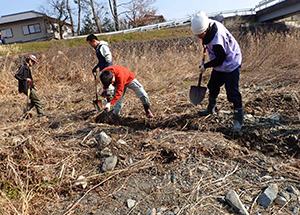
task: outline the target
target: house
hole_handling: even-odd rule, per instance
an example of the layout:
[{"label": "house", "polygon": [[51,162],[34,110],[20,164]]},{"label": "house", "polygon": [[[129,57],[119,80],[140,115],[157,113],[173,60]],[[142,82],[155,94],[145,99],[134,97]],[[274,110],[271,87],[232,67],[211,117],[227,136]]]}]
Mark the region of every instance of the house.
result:
[{"label": "house", "polygon": [[[34,11],[28,11],[24,12],[2,16],[0,19],[0,30],[2,35],[5,39],[5,44],[20,43],[39,41],[44,41],[54,39],[61,39],[66,36],[71,35],[71,24],[63,21],[60,21],[54,18],[47,16],[46,14]],[[60,32],[60,26],[62,30]]]}]

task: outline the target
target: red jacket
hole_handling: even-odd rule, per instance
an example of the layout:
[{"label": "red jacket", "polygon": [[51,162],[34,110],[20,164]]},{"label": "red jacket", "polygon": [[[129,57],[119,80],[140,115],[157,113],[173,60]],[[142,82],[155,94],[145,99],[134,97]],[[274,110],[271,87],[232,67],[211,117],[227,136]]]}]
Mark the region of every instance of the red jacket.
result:
[{"label": "red jacket", "polygon": [[[113,86],[117,88],[116,91],[114,98],[109,102],[114,105],[122,96],[124,91],[125,86],[135,79],[135,75],[129,70],[122,66],[114,65],[116,66],[110,66],[105,68],[104,70],[109,70],[114,74],[115,78],[115,82],[114,82]],[[107,89],[104,87],[103,85],[103,89]]]}]

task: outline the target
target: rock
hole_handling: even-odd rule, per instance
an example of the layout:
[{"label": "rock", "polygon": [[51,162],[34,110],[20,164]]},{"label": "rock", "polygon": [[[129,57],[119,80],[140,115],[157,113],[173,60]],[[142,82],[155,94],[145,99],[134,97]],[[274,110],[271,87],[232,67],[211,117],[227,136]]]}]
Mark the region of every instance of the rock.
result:
[{"label": "rock", "polygon": [[285,198],[282,196],[278,195],[276,199],[275,198],[275,203],[276,203],[280,205],[285,205],[287,202],[286,198]]},{"label": "rock", "polygon": [[77,179],[74,185],[76,186],[80,185],[84,188],[82,189],[85,189],[87,185],[87,181],[85,177],[81,175],[77,178]]},{"label": "rock", "polygon": [[127,202],[127,207],[130,209],[135,206],[136,201],[132,199],[128,199]]},{"label": "rock", "polygon": [[168,210],[168,208],[164,207],[160,207],[162,208],[158,208],[157,211],[157,215],[162,215],[164,211]]},{"label": "rock", "polygon": [[119,139],[117,142],[118,144],[123,145],[127,145],[126,141],[122,139]]},{"label": "rock", "polygon": [[292,193],[298,196],[299,196],[299,190],[296,188],[292,186],[288,186],[290,187],[287,187],[287,190]]},{"label": "rock", "polygon": [[100,134],[98,142],[98,143],[101,147],[102,144],[106,146],[110,144],[112,139],[111,137],[107,135],[103,130]]},{"label": "rock", "polygon": [[112,156],[112,154],[111,150],[107,147],[104,148],[104,149],[100,151],[100,156],[104,157],[108,157]]},{"label": "rock", "polygon": [[265,190],[260,196],[257,201],[265,208],[266,208],[270,205],[271,205],[274,200],[276,199],[278,192],[278,188],[277,184],[272,184],[268,186]]},{"label": "rock", "polygon": [[299,210],[299,207],[295,206],[291,208],[291,211],[296,214],[298,214]]},{"label": "rock", "polygon": [[117,163],[117,156],[113,155],[114,156],[111,156],[105,159],[104,163],[102,165],[102,170],[103,172],[112,170],[116,165]]},{"label": "rock", "polygon": [[253,115],[251,114],[245,114],[244,117],[245,120],[254,121],[255,121],[255,119]]},{"label": "rock", "polygon": [[249,215],[249,214],[244,206],[241,202],[238,195],[237,194],[234,190],[230,190],[227,194],[226,196],[226,200],[233,208],[239,212],[239,214],[245,215]]},{"label": "rock", "polygon": [[272,114],[266,117],[269,118],[267,119],[274,121],[279,121],[280,120],[280,116],[276,114]]},{"label": "rock", "polygon": [[147,215],[156,215],[156,209],[155,208],[151,208],[149,212],[148,211]]}]

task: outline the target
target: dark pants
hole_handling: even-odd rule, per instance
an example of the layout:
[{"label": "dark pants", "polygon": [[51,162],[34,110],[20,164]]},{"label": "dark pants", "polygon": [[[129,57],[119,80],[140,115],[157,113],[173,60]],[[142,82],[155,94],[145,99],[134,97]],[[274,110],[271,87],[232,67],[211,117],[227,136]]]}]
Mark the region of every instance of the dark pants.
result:
[{"label": "dark pants", "polygon": [[240,72],[239,67],[233,71],[228,73],[226,72],[220,72],[213,70],[208,84],[209,93],[209,97],[212,98],[217,98],[217,95],[218,97],[220,91],[220,87],[225,83],[225,87],[228,101],[233,103],[234,107],[234,109],[242,108],[242,99],[241,95],[239,91],[239,78]]}]

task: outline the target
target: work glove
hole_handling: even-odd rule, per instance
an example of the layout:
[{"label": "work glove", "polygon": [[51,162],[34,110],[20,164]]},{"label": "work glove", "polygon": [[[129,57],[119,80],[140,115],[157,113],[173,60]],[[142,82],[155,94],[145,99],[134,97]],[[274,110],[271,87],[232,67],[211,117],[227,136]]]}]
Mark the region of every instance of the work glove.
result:
[{"label": "work glove", "polygon": [[110,111],[111,107],[111,103],[109,101],[105,106],[105,110],[108,111]]},{"label": "work glove", "polygon": [[206,70],[204,66],[205,65],[201,65],[199,68],[199,71],[202,73]]},{"label": "work glove", "polygon": [[107,96],[113,96],[115,91],[115,88],[111,83],[107,89]]}]

